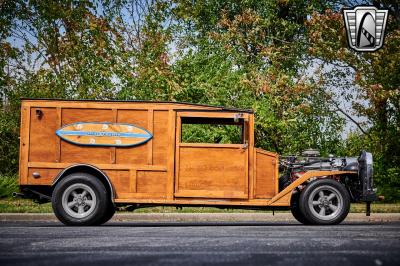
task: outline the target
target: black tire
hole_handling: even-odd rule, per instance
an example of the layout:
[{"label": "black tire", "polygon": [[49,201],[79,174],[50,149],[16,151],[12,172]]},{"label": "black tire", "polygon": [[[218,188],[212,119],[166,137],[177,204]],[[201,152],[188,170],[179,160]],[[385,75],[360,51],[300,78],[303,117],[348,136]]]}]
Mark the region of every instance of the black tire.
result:
[{"label": "black tire", "polygon": [[338,224],[346,218],[349,212],[350,206],[350,198],[348,192],[343,184],[331,179],[319,179],[308,184],[300,195],[299,203],[301,212],[310,223],[316,225],[329,225]]},{"label": "black tire", "polygon": [[97,225],[101,225],[107,222],[112,218],[115,213],[115,207],[114,205],[110,200],[106,210],[105,215],[95,224]]},{"label": "black tire", "polygon": [[301,193],[300,191],[293,194],[291,200],[291,205],[290,209],[292,214],[297,221],[305,225],[309,225],[310,223],[301,211],[300,208],[300,204],[299,199],[300,201],[300,193]]},{"label": "black tire", "polygon": [[279,179],[279,191],[281,191],[285,188],[291,183],[290,179],[290,175],[288,174],[286,174],[282,176]]},{"label": "black tire", "polygon": [[85,226],[98,224],[106,215],[109,203],[109,196],[102,182],[96,178],[96,177],[86,173],[74,173],[67,176],[57,183],[52,194],[52,205],[54,213],[59,220],[66,225],[74,225]]}]

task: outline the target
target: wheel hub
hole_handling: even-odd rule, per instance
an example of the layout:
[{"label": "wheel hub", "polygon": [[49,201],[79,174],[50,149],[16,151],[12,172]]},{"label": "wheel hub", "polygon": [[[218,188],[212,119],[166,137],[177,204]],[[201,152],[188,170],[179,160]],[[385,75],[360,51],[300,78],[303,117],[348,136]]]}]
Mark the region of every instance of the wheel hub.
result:
[{"label": "wheel hub", "polygon": [[322,200],[322,205],[325,207],[329,206],[330,202],[330,201],[325,198]]},{"label": "wheel hub", "polygon": [[80,183],[76,183],[67,188],[64,192],[62,198],[62,205],[67,214],[75,218],[82,218],[86,217],[91,214],[94,210],[96,205],[96,200],[97,202],[96,196],[92,188],[87,185]]},{"label": "wheel hub", "polygon": [[318,219],[325,220],[329,220],[337,216],[340,212],[343,206],[343,199],[339,192],[335,188],[328,186],[323,186],[313,191],[308,202],[311,211]]},{"label": "wheel hub", "polygon": [[325,195],[323,198],[322,196],[319,200],[319,207],[328,207],[331,203],[331,201],[327,199],[327,198]]}]

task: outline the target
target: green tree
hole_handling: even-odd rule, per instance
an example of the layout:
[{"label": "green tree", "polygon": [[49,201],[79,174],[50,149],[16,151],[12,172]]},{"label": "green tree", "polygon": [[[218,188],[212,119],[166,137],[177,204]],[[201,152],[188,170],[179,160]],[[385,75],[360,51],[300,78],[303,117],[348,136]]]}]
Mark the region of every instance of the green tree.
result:
[{"label": "green tree", "polygon": [[[377,5],[391,9],[384,47],[375,53],[358,53],[348,48],[340,7],[358,4],[338,1],[288,0],[283,1],[229,0],[133,0],[111,1],[100,0],[66,1],[18,1],[0,0],[0,93],[2,97],[0,119],[0,174],[17,171],[20,97],[44,97],[48,98],[164,100],[193,102],[255,109],[256,113],[256,138],[258,146],[283,154],[298,153],[307,148],[318,148],[323,154],[334,153],[353,157],[362,149],[369,149],[374,153],[376,161],[376,179],[380,189],[392,200],[399,200],[399,106],[400,102],[399,85],[399,6],[388,1],[372,1]],[[343,133],[346,118],[356,124],[357,130],[343,140]],[[205,128],[208,139],[216,139],[216,133]],[[365,117],[366,122],[358,122],[357,117]]]},{"label": "green tree", "polygon": [[[367,123],[358,125],[361,132],[349,136],[347,142],[350,147],[354,146],[360,149],[367,148],[371,150],[375,156],[375,171],[376,181],[382,193],[386,195],[389,200],[400,199],[400,167],[400,115],[400,14],[398,5],[377,1],[372,2],[379,8],[389,8],[389,13],[384,46],[375,53],[363,53],[357,52],[347,47],[346,33],[344,29],[344,24],[340,10],[327,10],[321,14],[313,14],[312,18],[308,23],[310,43],[314,44],[309,49],[310,55],[333,66],[331,71],[349,76],[350,73],[355,73],[354,78],[351,82],[352,90],[346,91],[340,81],[333,81],[334,86],[342,87],[344,93],[351,102],[356,115],[367,118]],[[325,75],[327,83],[330,75]]]}]

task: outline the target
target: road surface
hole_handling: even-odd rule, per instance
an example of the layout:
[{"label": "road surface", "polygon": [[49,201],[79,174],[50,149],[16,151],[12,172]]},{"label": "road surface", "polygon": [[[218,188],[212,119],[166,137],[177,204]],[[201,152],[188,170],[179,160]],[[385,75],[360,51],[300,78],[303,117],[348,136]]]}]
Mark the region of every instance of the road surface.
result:
[{"label": "road surface", "polygon": [[0,265],[112,265],[116,266],[131,265],[203,265],[208,264],[231,265],[317,265],[321,266],[336,265],[400,265],[400,222],[346,222],[338,226],[304,226],[294,222],[152,222],[113,222],[97,227],[66,227],[55,221],[1,221],[0,226]]}]

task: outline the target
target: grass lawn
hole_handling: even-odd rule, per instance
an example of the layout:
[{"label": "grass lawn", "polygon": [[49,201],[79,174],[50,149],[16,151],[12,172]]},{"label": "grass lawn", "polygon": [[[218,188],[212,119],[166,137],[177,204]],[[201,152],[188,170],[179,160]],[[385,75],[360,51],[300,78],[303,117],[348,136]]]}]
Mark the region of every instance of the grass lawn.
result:
[{"label": "grass lawn", "polygon": [[[27,199],[3,198],[0,201],[0,213],[49,213],[53,212],[52,208],[50,203],[43,204],[39,204],[35,203],[31,200]],[[263,212],[271,212],[271,210],[259,211],[251,210],[229,209],[221,209],[210,207],[185,207],[181,209],[178,209],[174,207],[150,207],[135,210],[134,213],[230,213]],[[391,204],[379,203],[375,203],[377,204],[372,204],[371,208],[372,212],[385,213],[400,213],[400,203]],[[350,212],[360,213],[365,212],[365,204],[352,204]],[[122,209],[120,212],[127,212]]]}]

